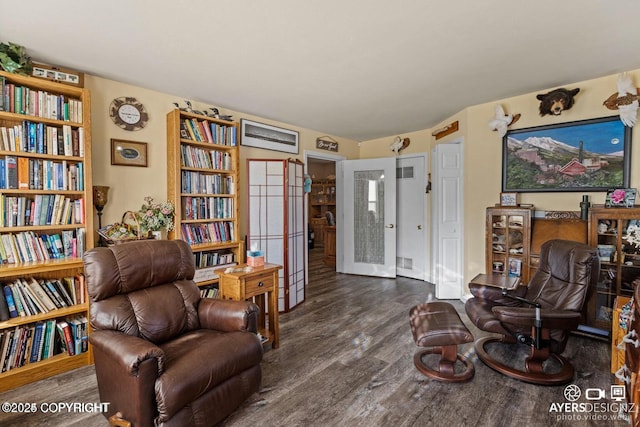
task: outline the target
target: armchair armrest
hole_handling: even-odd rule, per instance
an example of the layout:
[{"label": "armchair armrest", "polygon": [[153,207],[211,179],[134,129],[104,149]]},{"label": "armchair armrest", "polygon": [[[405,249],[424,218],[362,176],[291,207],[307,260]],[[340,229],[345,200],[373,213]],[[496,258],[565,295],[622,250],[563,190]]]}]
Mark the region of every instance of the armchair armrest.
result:
[{"label": "armchair armrest", "polygon": [[129,335],[113,330],[99,330],[93,332],[89,335],[89,339],[94,348],[100,351],[114,363],[118,367],[123,371],[133,376],[137,376],[139,366],[147,360],[156,359],[158,368],[158,376],[163,372],[164,362],[164,352],[157,346],[151,342],[138,337]]},{"label": "armchair armrest", "polygon": [[254,302],[246,301],[225,300],[206,298],[202,298],[198,306],[198,314],[201,327],[225,332],[240,331],[257,332],[258,317],[260,310]]},{"label": "armchair armrest", "polygon": [[[483,299],[494,302],[500,305],[509,306],[520,306],[519,302],[503,294],[503,288],[487,285],[471,283],[469,285],[469,289],[473,296],[480,299]],[[521,285],[507,292],[509,296],[523,297],[526,293],[528,287]]]},{"label": "armchair armrest", "polygon": [[90,334],[89,339],[93,347],[96,374],[98,379],[99,394],[102,401],[110,402],[107,417],[119,411],[123,417],[136,426],[149,426],[154,425],[154,418],[157,413],[154,388],[156,379],[162,374],[165,356],[163,351],[151,342],[113,330],[97,330]]},{"label": "armchair armrest", "polygon": [[[577,328],[580,322],[580,313],[568,310],[552,310],[540,309],[541,326],[546,329],[551,329],[572,330]],[[524,307],[515,307],[497,306],[492,309],[493,312],[500,321],[509,324],[532,327],[535,326],[536,314],[535,309]]]}]

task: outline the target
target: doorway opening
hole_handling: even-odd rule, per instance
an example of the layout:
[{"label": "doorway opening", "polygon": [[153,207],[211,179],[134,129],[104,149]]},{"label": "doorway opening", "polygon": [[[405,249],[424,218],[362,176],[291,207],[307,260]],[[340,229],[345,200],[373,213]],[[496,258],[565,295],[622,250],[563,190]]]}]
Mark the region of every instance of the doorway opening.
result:
[{"label": "doorway opening", "polygon": [[[323,262],[328,266],[335,269],[336,239],[335,229],[337,200],[336,175],[336,161],[346,160],[344,156],[328,154],[312,151],[304,151],[305,173],[312,179],[311,190],[305,199],[306,222],[308,243],[306,259],[309,260],[309,251],[313,251],[314,256],[323,256]],[[306,272],[307,282],[309,275],[307,261]]]}]

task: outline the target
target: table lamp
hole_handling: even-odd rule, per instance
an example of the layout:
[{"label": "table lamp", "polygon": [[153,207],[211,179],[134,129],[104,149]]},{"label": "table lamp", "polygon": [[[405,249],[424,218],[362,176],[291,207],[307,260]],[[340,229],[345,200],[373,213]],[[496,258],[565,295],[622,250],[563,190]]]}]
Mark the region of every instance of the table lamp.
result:
[{"label": "table lamp", "polygon": [[106,186],[93,186],[93,197],[94,205],[97,211],[98,219],[98,229],[101,229],[102,227],[101,223],[102,211],[104,208],[108,201],[108,192],[110,187]]}]

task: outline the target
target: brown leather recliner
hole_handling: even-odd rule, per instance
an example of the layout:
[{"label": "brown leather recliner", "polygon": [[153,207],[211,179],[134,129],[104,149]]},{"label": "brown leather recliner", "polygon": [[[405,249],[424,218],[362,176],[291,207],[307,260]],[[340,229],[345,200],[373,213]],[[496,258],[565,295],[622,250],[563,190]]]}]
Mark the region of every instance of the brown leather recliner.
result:
[{"label": "brown leather recliner", "polygon": [[200,298],[199,290],[193,280],[195,269],[191,249],[183,240],[146,240],[93,249],[85,253],[84,264],[89,296],[92,332],[89,339],[92,345],[101,402],[110,402],[106,417],[118,412],[135,427],[160,426],[210,426],[222,420],[236,409],[245,399],[258,390],[261,380],[262,345],[256,334],[259,309],[254,303]]},{"label": "brown leather recliner", "polygon": [[[500,288],[470,284],[470,290],[474,297],[465,302],[465,310],[471,321],[482,330],[495,333],[501,336],[487,336],[479,339],[474,343],[477,356],[488,366],[501,373],[526,382],[547,385],[556,385],[568,382],[574,377],[574,369],[566,358],[561,355],[565,348],[570,331],[577,329],[581,319],[582,308],[590,293],[596,285],[600,268],[596,249],[581,243],[564,240],[551,240],[542,244],[539,267],[527,286],[521,286],[509,292]],[[486,347],[488,343],[500,342],[521,343],[531,348],[523,370],[509,365],[491,356]],[[545,371],[545,362],[551,357],[559,363],[559,369]]]}]

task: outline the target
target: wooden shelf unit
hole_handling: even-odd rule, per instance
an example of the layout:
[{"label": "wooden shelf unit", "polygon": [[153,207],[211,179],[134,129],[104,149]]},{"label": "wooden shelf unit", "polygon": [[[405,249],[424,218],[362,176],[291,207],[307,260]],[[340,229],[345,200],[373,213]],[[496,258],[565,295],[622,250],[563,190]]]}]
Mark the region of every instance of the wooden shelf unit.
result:
[{"label": "wooden shelf unit", "polygon": [[326,212],[331,212],[335,219],[336,209],[336,181],[332,179],[313,180],[311,187],[311,191],[309,194],[309,221],[310,227],[313,231],[315,236],[315,246],[320,247],[324,247],[326,236],[326,229],[329,225],[326,216]]},{"label": "wooden shelf unit", "polygon": [[503,207],[497,206],[486,208],[486,272],[504,275],[517,276],[524,284],[529,282],[529,255],[531,235],[531,220],[533,212],[533,207]]},{"label": "wooden shelf unit", "polygon": [[589,245],[598,248],[600,259],[600,273],[597,286],[587,303],[586,320],[588,331],[607,338],[611,338],[611,321],[615,300],[617,296],[631,297],[635,288],[640,280],[640,248],[636,248],[629,244],[626,238],[628,226],[632,223],[640,224],[640,207],[628,208],[606,208],[602,205],[594,205],[589,212],[589,222],[588,227]]},{"label": "wooden shelf unit", "polygon": [[[215,286],[219,280],[214,270],[229,264],[244,262],[244,243],[239,237],[239,205],[238,201],[239,173],[238,123],[190,113],[175,109],[167,114],[167,149],[168,199],[176,205],[174,228],[169,234],[169,238],[186,240],[190,245],[196,258],[196,283],[200,286]],[[226,233],[231,232],[231,238],[221,240],[196,238],[195,230],[212,230],[217,227],[224,229]],[[200,124],[201,137],[199,142],[193,128],[189,132],[187,121]],[[198,181],[207,181],[210,188],[204,188],[194,185]],[[209,132],[204,131],[204,125],[208,126]]]},{"label": "wooden shelf unit", "polygon": [[[71,230],[76,241],[79,235],[84,237],[84,252],[94,246],[92,185],[91,146],[91,105],[90,92],[86,89],[35,78],[0,71],[0,80],[4,80],[2,110],[0,114],[0,127],[7,128],[7,143],[10,128],[20,127],[28,133],[32,130],[36,131],[23,138],[25,146],[5,147],[4,140],[0,134],[0,158],[5,160],[14,155],[19,165],[28,165],[31,173],[23,175],[22,188],[0,188],[1,204],[6,208],[9,198],[19,198],[25,206],[35,207],[36,200],[42,200],[42,196],[61,196],[79,204],[81,217],[75,217],[72,224],[67,224],[47,218],[43,221],[27,220],[25,208],[25,225],[13,226],[5,221],[0,224],[0,235],[32,233],[36,236],[59,234]],[[0,373],[0,392],[8,390],[93,363],[90,345],[87,351],[73,356],[62,352],[40,361],[29,363],[27,356],[25,364]],[[81,274],[83,270],[81,255],[45,260],[42,254],[27,262],[4,263],[0,265],[0,285],[6,285],[19,278],[60,279]],[[37,322],[52,320],[60,321],[82,316],[89,320],[89,303],[83,303],[37,314],[11,318],[0,322],[0,335],[5,337],[16,328],[30,328]],[[46,174],[42,178],[36,171],[52,164],[68,178],[49,189],[39,184],[44,182]],[[64,143],[60,144],[61,154],[57,154],[53,146],[53,132],[62,134],[68,131],[67,135],[73,135],[71,152],[64,153]],[[60,116],[52,117],[51,106],[55,104]],[[54,102],[54,96],[58,97],[59,103]],[[9,186],[5,178],[3,187]],[[75,189],[71,187],[72,181],[76,183]],[[74,181],[68,179],[71,175],[75,176]],[[21,102],[16,101],[19,95]],[[81,109],[76,102],[80,101]]]}]

